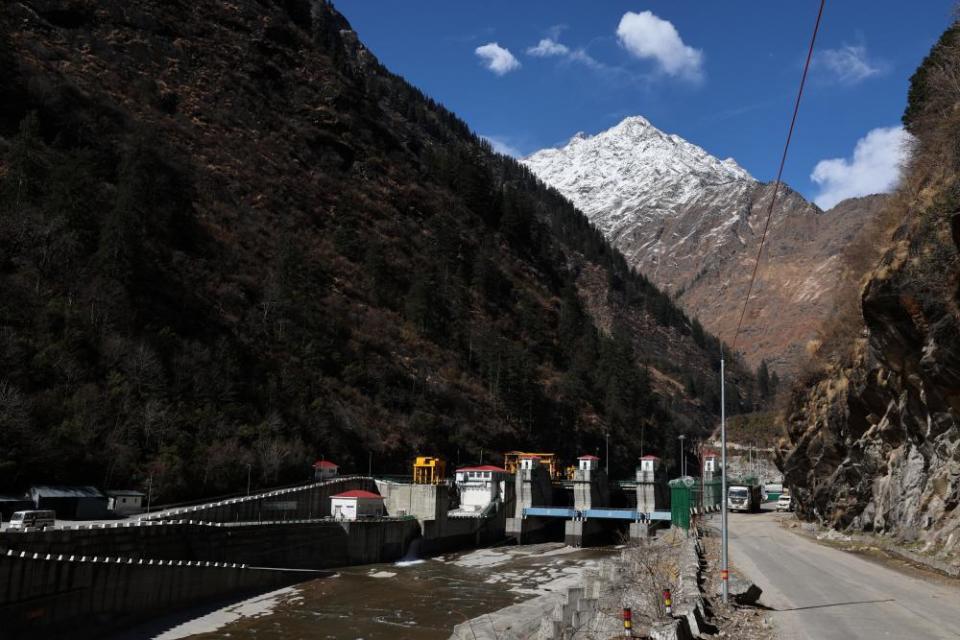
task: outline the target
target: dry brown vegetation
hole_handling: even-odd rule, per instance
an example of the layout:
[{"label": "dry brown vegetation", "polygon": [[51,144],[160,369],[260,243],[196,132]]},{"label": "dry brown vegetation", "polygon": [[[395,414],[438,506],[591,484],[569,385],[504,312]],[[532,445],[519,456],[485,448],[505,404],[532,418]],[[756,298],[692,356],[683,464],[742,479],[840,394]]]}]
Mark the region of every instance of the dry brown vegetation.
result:
[{"label": "dry brown vegetation", "polygon": [[945,33],[913,78],[904,120],[907,130],[914,135],[910,157],[903,169],[901,184],[878,214],[860,233],[843,254],[843,271],[833,312],[820,328],[817,339],[808,344],[809,359],[797,380],[798,388],[807,388],[820,379],[832,368],[850,366],[861,351],[866,336],[861,306],[863,288],[872,275],[905,258],[911,251],[907,230],[920,217],[933,208],[943,210],[943,194],[953,194],[957,168],[960,164],[960,146],[957,141],[960,121],[960,27],[956,24]]}]

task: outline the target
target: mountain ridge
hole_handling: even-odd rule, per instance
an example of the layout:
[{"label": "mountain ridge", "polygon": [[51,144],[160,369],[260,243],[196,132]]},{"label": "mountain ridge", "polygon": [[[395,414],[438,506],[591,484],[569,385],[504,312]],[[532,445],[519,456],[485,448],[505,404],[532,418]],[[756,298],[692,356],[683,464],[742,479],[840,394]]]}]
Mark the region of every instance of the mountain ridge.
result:
[{"label": "mountain ridge", "polygon": [[[733,159],[721,160],[676,135],[662,132],[642,116],[634,116],[603,132],[574,139],[562,148],[538,151],[522,161],[544,181],[567,195],[635,266],[661,288],[670,292],[690,315],[698,318],[709,331],[731,341],[769,204],[774,185],[757,181]],[[785,378],[795,375],[803,364],[805,342],[815,338],[818,318],[830,310],[841,264],[842,243],[832,241],[869,222],[882,198],[869,199],[864,207],[844,202],[826,213],[785,185],[781,185],[757,286],[744,322],[744,357],[752,367],[765,362]],[[783,311],[781,329],[769,322],[773,311]]]}]

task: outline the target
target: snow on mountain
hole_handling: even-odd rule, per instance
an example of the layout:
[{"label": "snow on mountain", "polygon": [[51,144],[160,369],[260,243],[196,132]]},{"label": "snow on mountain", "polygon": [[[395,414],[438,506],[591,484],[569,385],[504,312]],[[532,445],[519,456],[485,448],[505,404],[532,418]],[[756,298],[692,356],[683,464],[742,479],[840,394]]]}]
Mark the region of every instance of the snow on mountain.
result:
[{"label": "snow on mountain", "polygon": [[[774,185],[759,182],[732,159],[721,160],[680,137],[659,130],[643,117],[634,116],[597,135],[577,134],[562,148],[541,150],[522,160],[538,177],[564,194],[622,251],[630,262],[664,290],[673,292],[686,310],[719,337],[730,341],[740,313]],[[833,209],[841,214],[826,214],[791,189],[783,185],[773,215],[760,275],[744,324],[743,351],[749,363],[755,366],[764,358],[783,375],[793,373],[803,357],[804,343],[814,335],[820,319],[832,309],[841,260],[835,259],[852,236],[883,202],[876,198]]]},{"label": "snow on mountain", "polygon": [[563,148],[538,151],[522,161],[544,180],[564,192],[571,191],[576,194],[574,202],[603,226],[609,226],[620,215],[629,215],[648,206],[663,212],[667,207],[688,204],[708,189],[756,182],[749,174],[732,159],[720,160],[678,136],[662,132],[640,115],[625,119],[615,127],[594,136],[578,133]]},{"label": "snow on mountain", "polygon": [[[643,117],[634,116],[597,135],[576,134],[563,148],[541,150],[522,160],[536,175],[571,199],[625,254],[661,285],[669,289],[682,285],[676,278],[657,275],[663,266],[680,266],[670,261],[688,262],[691,256],[690,240],[701,245],[710,233],[735,224],[750,192],[759,184],[732,159],[720,160],[680,137],[662,132]],[[702,214],[693,219],[686,215],[692,210]],[[718,207],[726,212],[717,220]]]}]

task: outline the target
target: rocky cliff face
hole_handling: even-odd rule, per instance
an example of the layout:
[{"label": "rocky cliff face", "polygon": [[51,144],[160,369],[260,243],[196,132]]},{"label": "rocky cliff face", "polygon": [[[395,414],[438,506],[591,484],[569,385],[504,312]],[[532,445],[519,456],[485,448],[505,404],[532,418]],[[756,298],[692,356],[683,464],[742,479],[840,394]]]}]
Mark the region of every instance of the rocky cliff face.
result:
[{"label": "rocky cliff face", "polygon": [[960,129],[957,96],[943,80],[942,72],[956,73],[960,60],[956,53],[957,36],[951,29],[914,77],[905,123],[918,140],[903,186],[887,205],[893,225],[881,238],[885,251],[865,279],[860,295],[860,319],[847,328],[851,343],[846,350],[821,355],[822,368],[794,396],[786,416],[789,438],[780,448],[779,462],[795,492],[802,517],[821,520],[833,526],[892,534],[907,540],[920,539],[945,554],[955,554],[960,538],[960,423],[960,201],[957,189],[958,157],[954,142]]},{"label": "rocky cliff face", "polygon": [[[633,117],[596,136],[577,135],[563,148],[542,150],[523,160],[539,177],[571,198],[640,271],[663,289],[672,293],[688,313],[700,319],[706,329],[729,341],[739,317],[739,307],[728,303],[744,297],[774,187],[756,181],[732,159],[720,160],[679,137],[662,132],[642,117]],[[757,367],[763,358],[782,376],[793,376],[803,358],[803,345],[814,336],[817,323],[832,307],[841,264],[838,253],[875,212],[881,197],[844,202],[826,214],[787,187],[778,196],[755,292],[745,322],[742,346],[747,363]]]}]

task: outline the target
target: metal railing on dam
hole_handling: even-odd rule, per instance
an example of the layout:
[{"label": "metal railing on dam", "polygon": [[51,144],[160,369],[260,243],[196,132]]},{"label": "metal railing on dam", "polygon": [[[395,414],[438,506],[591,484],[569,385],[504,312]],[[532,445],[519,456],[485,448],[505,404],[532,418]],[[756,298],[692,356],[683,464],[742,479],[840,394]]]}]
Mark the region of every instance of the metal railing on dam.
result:
[{"label": "metal railing on dam", "polygon": [[141,516],[141,520],[195,519],[210,522],[254,522],[300,520],[321,518],[330,514],[330,497],[341,492],[357,489],[376,491],[376,485],[373,477],[361,476],[345,476],[328,480],[268,491],[249,495],[149,513]]},{"label": "metal railing on dam", "polygon": [[642,512],[631,509],[599,508],[587,509],[578,509],[563,507],[527,507],[522,510],[523,517],[560,518],[574,520],[585,520],[596,519],[619,520],[636,522],[667,521],[671,520],[671,512],[667,511]]}]

